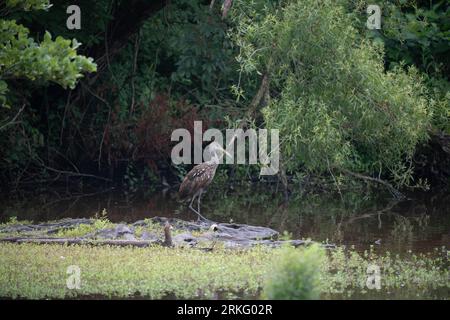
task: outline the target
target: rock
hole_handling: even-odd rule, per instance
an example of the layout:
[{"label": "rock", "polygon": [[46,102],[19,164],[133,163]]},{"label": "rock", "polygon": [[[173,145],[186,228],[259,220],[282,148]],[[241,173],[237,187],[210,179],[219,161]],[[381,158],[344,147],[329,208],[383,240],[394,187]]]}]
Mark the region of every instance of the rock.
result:
[{"label": "rock", "polygon": [[123,236],[123,239],[128,240],[136,240],[135,236],[134,235],[129,233],[125,233]]},{"label": "rock", "polygon": [[133,233],[134,227],[133,230],[131,228],[124,224],[118,224],[115,228],[116,236],[120,237],[121,236],[125,234],[133,234],[134,232]]},{"label": "rock", "polygon": [[2,227],[0,230],[0,232],[4,233],[21,232],[25,232],[34,231],[34,230],[31,226],[23,225],[13,225],[15,226],[10,226]]},{"label": "rock", "polygon": [[135,240],[134,233],[134,228],[130,228],[125,224],[119,224],[115,226],[116,227],[105,229],[99,230],[93,233],[85,235],[83,238],[91,238],[112,239],[117,239],[123,237],[125,238],[125,235],[132,235]]},{"label": "rock", "polygon": [[147,222],[146,222],[143,220],[139,220],[135,222],[131,225],[134,227],[141,226],[147,226]]},{"label": "rock", "polygon": [[[217,230],[214,234],[219,238],[227,239],[234,238],[251,239],[255,240],[262,239],[271,239],[276,237],[280,234],[272,229],[266,227],[252,226],[243,224],[217,223]],[[214,222],[189,222],[173,218],[155,217],[150,220],[163,226],[167,220],[176,230],[193,231],[203,231],[207,232],[210,227]]]},{"label": "rock", "polygon": [[141,240],[159,240],[158,236],[152,233],[150,233],[146,231],[145,230],[141,236]]},{"label": "rock", "polygon": [[175,246],[188,246],[190,247],[195,246],[198,242],[198,238],[195,238],[192,234],[188,233],[181,233],[183,234],[179,234],[172,237],[172,242],[173,242]]},{"label": "rock", "polygon": [[99,230],[92,233],[87,234],[80,238],[87,239],[97,238],[100,239],[116,239],[117,237],[117,235],[114,228],[109,228],[107,229]]},{"label": "rock", "polygon": [[228,238],[231,237],[256,240],[271,239],[278,236],[279,234],[278,232],[272,229],[264,227],[253,226],[240,224],[236,224],[220,223],[217,229],[218,229],[216,233],[218,238],[224,237]]},{"label": "rock", "polygon": [[45,231],[49,234],[54,234],[59,232],[59,231],[77,227],[81,224],[91,224],[94,222],[90,219],[83,218],[79,219],[73,219],[69,218],[67,219],[63,219],[58,221],[43,223],[35,225],[24,225],[20,224],[16,225],[8,225],[4,227],[0,227],[0,232],[26,232],[41,231]]},{"label": "rock", "polygon": [[[210,228],[213,222],[191,222],[173,218],[155,217],[148,221],[140,220],[130,225],[119,223],[110,228],[95,231],[78,238],[60,239],[54,237],[40,238],[35,238],[28,232],[37,231],[42,235],[42,231],[48,234],[55,234],[62,230],[75,227],[81,224],[93,224],[91,219],[68,219],[36,225],[10,225],[0,228],[0,232],[25,233],[19,237],[6,238],[0,241],[32,241],[46,243],[68,242],[73,243],[84,243],[96,239],[103,239],[103,243],[118,245],[148,246],[150,244],[164,244],[163,228],[166,222],[170,223],[177,232],[183,232],[172,236],[172,245],[183,247],[197,247],[203,249],[213,250],[214,244],[219,242],[228,248],[246,248],[258,245],[264,245],[270,247],[279,247],[287,243],[295,247],[309,244],[313,241],[296,240],[282,241],[277,239],[280,233],[270,228],[231,223],[216,223],[215,231]],[[161,233],[152,233],[145,230],[139,238],[135,233],[136,226],[144,227],[150,224],[156,223],[161,225]],[[208,243],[215,243],[209,248],[202,248],[201,242]],[[329,244],[323,244],[324,248],[333,248],[336,246]]]}]

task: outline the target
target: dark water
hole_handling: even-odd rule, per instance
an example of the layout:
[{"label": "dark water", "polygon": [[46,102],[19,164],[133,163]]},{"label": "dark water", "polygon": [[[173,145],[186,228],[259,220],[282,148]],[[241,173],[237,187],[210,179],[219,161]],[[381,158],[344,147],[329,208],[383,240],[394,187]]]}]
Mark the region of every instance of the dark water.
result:
[{"label": "dark water", "polygon": [[[361,251],[372,247],[379,252],[388,251],[401,255],[447,250],[450,243],[450,192],[409,194],[408,200],[394,201],[389,193],[372,192],[367,194],[355,193],[345,193],[341,195],[320,194],[294,197],[286,204],[282,198],[264,190],[248,187],[238,191],[213,189],[207,193],[202,204],[202,214],[213,221],[242,223],[270,227],[282,233],[288,233],[291,238],[310,238],[316,241],[352,246]],[[24,200],[5,199],[0,203],[0,223],[14,216],[21,220],[30,220],[36,223],[64,218],[93,217],[106,208],[108,218],[114,222],[131,222],[155,216],[174,217],[187,220],[196,219],[196,215],[176,200],[176,193],[170,192],[151,194],[129,194],[117,191],[83,194],[56,193]],[[413,292],[373,292],[349,296],[335,295],[323,297],[327,299],[415,299],[420,298],[449,299],[448,287],[430,291],[428,297],[418,296]],[[232,293],[231,298],[259,298]],[[230,292],[223,295],[218,294],[218,298],[230,298]],[[89,296],[85,299],[94,299],[103,297]]]},{"label": "dark water", "polygon": [[[389,194],[375,194],[345,193],[341,196],[325,194],[304,196],[292,199],[288,204],[284,203],[281,198],[262,190],[249,188],[239,191],[210,190],[202,203],[202,214],[215,221],[243,223],[270,227],[282,233],[287,232],[293,238],[310,238],[317,241],[325,241],[338,244],[353,245],[358,249],[366,249],[373,245],[380,251],[388,250],[395,253],[416,252],[428,252],[450,244],[450,194],[445,192],[441,193],[419,193],[408,196],[408,200],[394,201]],[[5,221],[14,215],[20,220],[31,220],[35,223],[67,217],[92,217],[106,208],[109,220],[115,222],[132,222],[149,217],[158,216],[174,217],[190,220],[196,219],[196,215],[177,201],[175,193],[137,194],[128,195],[122,192],[111,191],[102,193],[74,194],[55,193],[26,200],[3,200],[0,206],[0,220]]]}]

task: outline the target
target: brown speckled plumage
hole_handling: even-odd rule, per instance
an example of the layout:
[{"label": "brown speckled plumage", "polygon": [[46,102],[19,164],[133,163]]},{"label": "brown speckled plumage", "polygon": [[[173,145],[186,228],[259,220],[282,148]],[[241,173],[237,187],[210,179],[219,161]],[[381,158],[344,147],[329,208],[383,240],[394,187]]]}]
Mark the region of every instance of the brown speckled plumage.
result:
[{"label": "brown speckled plumage", "polygon": [[[189,206],[189,208],[197,214],[199,218],[206,220],[200,213],[200,203],[202,194],[212,181],[215,175],[220,159],[218,152],[230,155],[216,142],[212,142],[208,147],[211,154],[211,160],[205,162],[194,167],[186,176],[180,186],[179,193],[180,198],[192,197]],[[197,210],[192,207],[193,202],[196,197],[197,199]]]},{"label": "brown speckled plumage", "polygon": [[186,176],[183,181],[180,187],[179,192],[181,198],[191,197],[198,193],[201,190],[205,190],[212,181],[214,177],[218,164],[211,161],[207,161],[194,167]]}]

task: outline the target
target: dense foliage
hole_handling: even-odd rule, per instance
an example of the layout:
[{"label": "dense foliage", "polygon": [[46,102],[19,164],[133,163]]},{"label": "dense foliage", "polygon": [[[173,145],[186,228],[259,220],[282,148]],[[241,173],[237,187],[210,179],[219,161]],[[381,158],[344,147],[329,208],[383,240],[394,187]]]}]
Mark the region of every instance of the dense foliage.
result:
[{"label": "dense foliage", "polygon": [[[133,190],[143,185],[157,185],[164,177],[175,182],[189,167],[173,166],[170,160],[171,130],[182,127],[192,130],[193,120],[204,120],[204,126],[223,129],[246,117],[250,103],[258,90],[263,75],[269,75],[269,90],[262,110],[258,108],[254,125],[280,129],[284,164],[289,176],[308,174],[338,176],[339,168],[393,181],[402,187],[415,184],[412,157],[431,132],[449,130],[448,49],[448,6],[442,2],[382,1],[383,29],[374,31],[365,28],[367,2],[360,0],[321,1],[299,0],[274,1],[270,0],[234,1],[226,17],[222,16],[220,3],[210,7],[210,1],[176,0],[145,18],[136,30],[126,24],[120,38],[114,23],[126,2],[118,0],[79,1],[82,17],[82,30],[68,30],[65,25],[69,0],[55,2],[51,8],[46,0],[10,1],[0,8],[0,99],[3,106],[0,110],[0,173],[5,189],[24,187],[38,182],[67,182],[69,177],[88,178],[114,180]],[[233,167],[234,179],[245,179],[257,169]],[[218,177],[221,182],[228,178],[225,171],[219,171]]]},{"label": "dense foliage", "polygon": [[385,49],[384,61],[387,68],[391,69],[401,66],[416,66],[422,73],[429,91],[429,96],[435,102],[432,106],[433,116],[432,115],[433,124],[437,129],[450,133],[450,85],[449,81],[450,69],[450,8],[447,1],[425,1],[387,0],[379,2],[382,10],[382,28],[378,30],[370,30],[365,27],[365,10],[371,1],[354,0],[345,2],[347,7],[359,20],[358,26],[363,36],[383,44]]},{"label": "dense foliage", "polygon": [[397,69],[384,74],[383,68],[382,49],[358,37],[350,19],[342,7],[337,7],[335,1],[295,1],[274,13],[270,12],[257,23],[252,19],[240,18],[239,31],[242,35],[244,63],[254,66],[245,70],[253,72],[267,68],[272,80],[272,89],[280,93],[264,111],[267,127],[280,129],[283,153],[291,170],[297,170],[303,166],[308,170],[325,172],[331,168],[341,167],[371,174],[390,174],[402,184],[408,184],[408,165],[417,144],[425,140],[430,116],[429,106],[424,94],[424,88],[416,71],[412,69],[407,72]]},{"label": "dense foliage", "polygon": [[[17,79],[26,79],[45,83],[51,81],[56,83],[66,88],[74,88],[78,79],[81,77],[83,72],[92,72],[96,70],[96,65],[92,62],[92,58],[88,58],[77,54],[77,49],[80,45],[76,39],[70,41],[58,36],[54,41],[50,33],[46,31],[41,42],[37,43],[33,38],[29,37],[30,30],[23,25],[18,23],[14,20],[5,19],[0,15],[0,102],[2,107],[10,108],[10,103],[7,96],[8,88],[8,82]],[[13,9],[21,6],[24,10],[41,9],[47,10],[50,6],[47,1],[42,0],[40,1],[6,1],[6,10]],[[12,99],[13,102],[20,103],[17,99]]]}]

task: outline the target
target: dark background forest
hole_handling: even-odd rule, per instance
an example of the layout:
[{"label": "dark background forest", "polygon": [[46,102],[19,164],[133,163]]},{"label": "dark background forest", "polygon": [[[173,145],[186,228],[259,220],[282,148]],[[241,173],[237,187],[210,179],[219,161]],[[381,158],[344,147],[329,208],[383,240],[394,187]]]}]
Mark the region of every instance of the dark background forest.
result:
[{"label": "dark background forest", "polygon": [[[382,10],[382,29],[369,31],[366,26],[368,2],[355,0],[323,1],[256,0],[252,1],[148,1],[142,0],[54,1],[49,9],[47,0],[8,0],[0,5],[0,170],[1,188],[4,193],[21,190],[44,191],[53,186],[70,184],[72,188],[83,190],[86,185],[98,186],[115,184],[128,189],[151,188],[178,183],[190,167],[170,163],[171,133],[176,128],[192,129],[194,120],[204,120],[204,131],[209,127],[222,129],[240,126],[243,122],[247,128],[265,127],[279,129],[282,142],[282,171],[279,177],[289,189],[312,182],[331,181],[343,187],[354,179],[366,182],[382,182],[399,189],[448,187],[450,179],[450,141],[449,40],[450,13],[447,1],[377,1]],[[259,181],[258,168],[244,165],[220,170],[217,181]],[[66,8],[73,3],[81,7],[81,30],[68,30]]]}]

